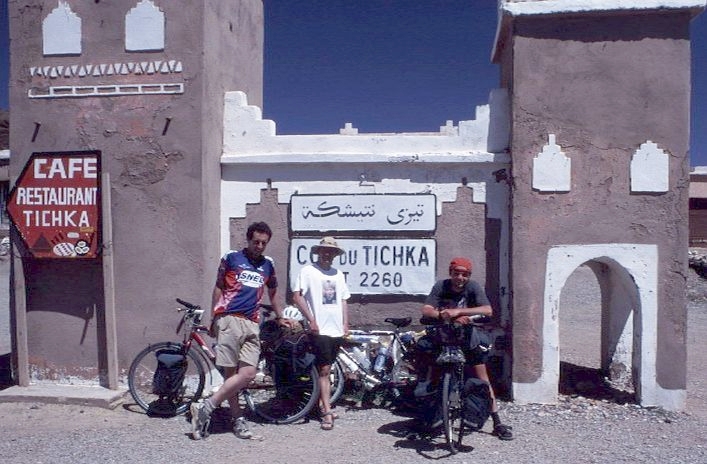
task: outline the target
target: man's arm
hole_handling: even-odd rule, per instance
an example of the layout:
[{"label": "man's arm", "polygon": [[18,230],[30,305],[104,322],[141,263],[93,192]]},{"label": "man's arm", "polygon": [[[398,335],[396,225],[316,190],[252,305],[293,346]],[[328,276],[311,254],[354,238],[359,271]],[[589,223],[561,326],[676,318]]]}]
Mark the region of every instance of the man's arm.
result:
[{"label": "man's arm", "polygon": [[473,316],[484,316],[491,317],[493,313],[492,308],[489,304],[480,306],[464,308],[451,308],[440,311],[440,316],[444,321],[454,320],[461,323],[470,323]]},{"label": "man's arm", "polygon": [[[204,311],[204,316],[202,319],[205,327],[209,328],[209,335],[215,338],[216,336],[216,330],[214,326],[215,318],[214,311],[216,310],[217,306],[221,299],[222,294],[222,290],[216,284],[212,292],[211,311]],[[208,316],[205,315],[209,312]]]},{"label": "man's arm", "polygon": [[483,288],[476,281],[471,281],[467,290],[467,302],[474,302],[475,306],[469,306],[462,308],[452,308],[442,311],[442,317],[446,320],[453,319],[461,323],[469,323],[474,316],[479,316],[492,317],[493,311],[489,301]]},{"label": "man's arm", "polygon": [[269,300],[278,319],[283,319],[283,310],[277,297],[277,286],[272,288],[268,288],[268,294]]},{"label": "man's arm", "polygon": [[294,326],[294,322],[284,318],[283,313],[283,309],[277,297],[277,287],[268,287],[268,295],[270,303],[271,304],[276,315],[276,319],[279,325],[290,327]]},{"label": "man's arm", "polygon": [[212,314],[216,309],[217,305],[221,298],[222,294],[222,289],[215,285],[212,294],[212,299],[211,304]]},{"label": "man's arm", "polygon": [[315,319],[312,313],[309,308],[307,303],[300,290],[298,290],[293,292],[293,300],[298,309],[309,323],[310,331],[314,333],[318,333],[319,329]]},{"label": "man's arm", "polygon": [[424,304],[421,310],[422,317],[424,317],[430,319],[439,319],[440,317],[440,311],[438,311],[438,309],[433,306],[429,304]]},{"label": "man's arm", "polygon": [[346,300],[342,300],[342,308],[343,324],[344,336],[348,335],[349,331],[348,312],[348,305]]},{"label": "man's arm", "polygon": [[423,318],[434,319],[440,319],[440,312],[438,308],[440,300],[440,295],[443,283],[443,281],[437,281],[432,287],[429,294],[426,299],[421,309],[421,314]]}]

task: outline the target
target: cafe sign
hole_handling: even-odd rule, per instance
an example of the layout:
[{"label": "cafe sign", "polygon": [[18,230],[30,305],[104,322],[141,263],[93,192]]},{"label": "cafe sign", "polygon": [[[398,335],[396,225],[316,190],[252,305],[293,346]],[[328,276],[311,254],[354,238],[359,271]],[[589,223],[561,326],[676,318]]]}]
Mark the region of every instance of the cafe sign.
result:
[{"label": "cafe sign", "polygon": [[7,209],[10,218],[31,255],[36,258],[93,258],[97,256],[99,245],[100,223],[100,151],[81,151],[79,152],[33,153],[25,166],[9,196]]}]

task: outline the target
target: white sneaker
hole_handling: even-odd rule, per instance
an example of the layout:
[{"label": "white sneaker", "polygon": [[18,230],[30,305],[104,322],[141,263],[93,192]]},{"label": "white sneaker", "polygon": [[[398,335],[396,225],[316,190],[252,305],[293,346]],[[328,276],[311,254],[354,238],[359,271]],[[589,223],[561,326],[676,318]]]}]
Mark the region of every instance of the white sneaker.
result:
[{"label": "white sneaker", "polygon": [[206,410],[203,401],[198,403],[192,403],[190,407],[192,430],[192,438],[195,440],[199,440],[208,437],[209,433],[209,428],[211,416]]},{"label": "white sneaker", "polygon": [[264,440],[264,437],[255,435],[250,431],[247,423],[244,417],[240,417],[235,420],[233,429],[235,436],[241,439],[260,441]]}]

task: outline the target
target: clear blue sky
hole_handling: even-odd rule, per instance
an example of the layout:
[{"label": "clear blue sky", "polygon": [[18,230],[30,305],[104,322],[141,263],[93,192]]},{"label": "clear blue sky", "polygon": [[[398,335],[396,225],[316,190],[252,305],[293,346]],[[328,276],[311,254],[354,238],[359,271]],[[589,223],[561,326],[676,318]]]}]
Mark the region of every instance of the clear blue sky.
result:
[{"label": "clear blue sky", "polygon": [[[498,86],[498,67],[490,63],[496,24],[496,0],[369,0],[363,3],[344,0],[264,0],[266,15],[264,117],[276,121],[279,134],[335,133],[349,121],[362,132],[396,132],[435,131],[449,119],[456,121],[474,118],[475,106],[487,103],[489,91]],[[693,85],[691,137],[691,165],[707,166],[707,13],[702,13],[692,24],[693,50]],[[0,0],[0,109],[7,109],[8,58],[7,0]]]}]

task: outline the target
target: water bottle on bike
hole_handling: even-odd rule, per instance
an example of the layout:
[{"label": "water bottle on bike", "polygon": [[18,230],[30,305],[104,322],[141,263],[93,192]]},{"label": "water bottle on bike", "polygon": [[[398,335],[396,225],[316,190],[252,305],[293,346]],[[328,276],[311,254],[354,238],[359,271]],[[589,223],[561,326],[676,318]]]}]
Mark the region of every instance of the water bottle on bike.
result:
[{"label": "water bottle on bike", "polygon": [[378,350],[378,351],[374,366],[374,371],[380,375],[383,370],[385,366],[386,361],[388,357],[389,348],[388,345],[382,343]]}]

